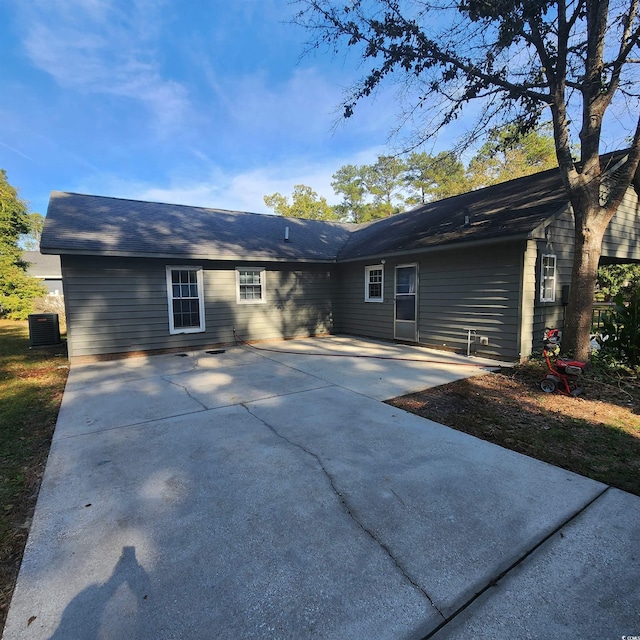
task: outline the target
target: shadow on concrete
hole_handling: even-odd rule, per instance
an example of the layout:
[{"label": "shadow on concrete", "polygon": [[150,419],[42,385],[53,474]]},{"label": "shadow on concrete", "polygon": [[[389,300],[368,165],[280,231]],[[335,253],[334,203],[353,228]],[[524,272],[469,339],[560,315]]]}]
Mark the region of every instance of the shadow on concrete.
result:
[{"label": "shadow on concrete", "polygon": [[[85,640],[97,640],[101,635],[101,628],[103,624],[103,616],[110,603],[122,586],[126,585],[135,598],[131,599],[139,609],[147,599],[150,589],[150,581],[148,575],[136,558],[136,550],[134,546],[124,546],[120,557],[107,581],[102,584],[92,584],[83,590],[68,604],[63,613],[60,624],[49,640],[67,640],[81,637]],[[130,617],[132,628],[127,630],[130,638],[138,637],[136,626],[140,616],[134,615]]]}]

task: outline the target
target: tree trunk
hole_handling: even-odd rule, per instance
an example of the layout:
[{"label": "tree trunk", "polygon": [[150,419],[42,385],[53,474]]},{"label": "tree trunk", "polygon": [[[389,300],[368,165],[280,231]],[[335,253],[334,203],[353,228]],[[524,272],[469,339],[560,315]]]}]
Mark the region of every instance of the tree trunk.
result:
[{"label": "tree trunk", "polygon": [[564,353],[570,354],[578,360],[588,361],[590,353],[590,339],[593,303],[597,278],[597,274],[602,247],[602,240],[610,218],[599,208],[595,211],[590,207],[580,215],[575,215],[575,244],[571,286],[562,342],[562,349]]}]

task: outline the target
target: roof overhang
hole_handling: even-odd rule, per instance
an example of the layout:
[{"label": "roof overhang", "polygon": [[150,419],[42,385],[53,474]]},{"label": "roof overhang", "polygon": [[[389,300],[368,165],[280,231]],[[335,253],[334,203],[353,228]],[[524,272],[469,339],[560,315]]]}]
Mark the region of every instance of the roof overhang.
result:
[{"label": "roof overhang", "polygon": [[235,254],[186,254],[143,252],[80,250],[58,249],[52,247],[40,249],[43,254],[65,256],[69,255],[80,256],[123,258],[137,258],[171,260],[191,260],[229,262],[236,261],[291,263],[304,263],[331,264],[335,263],[336,259],[316,259],[308,257],[249,255],[240,256]]},{"label": "roof overhang", "polygon": [[534,239],[533,230],[532,232],[474,240],[459,242],[453,242],[445,244],[425,247],[363,255],[347,258],[337,260],[338,264],[356,262],[391,257],[400,257],[419,254],[428,254],[452,250],[489,246],[499,244]]}]

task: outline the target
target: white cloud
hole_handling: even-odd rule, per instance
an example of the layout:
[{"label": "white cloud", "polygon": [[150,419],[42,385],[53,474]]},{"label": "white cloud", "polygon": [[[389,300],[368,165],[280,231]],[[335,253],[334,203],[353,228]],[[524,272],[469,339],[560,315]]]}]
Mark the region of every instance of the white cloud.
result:
[{"label": "white cloud", "polygon": [[233,87],[225,88],[227,110],[230,118],[241,128],[249,134],[256,134],[289,138],[304,133],[309,137],[326,134],[330,121],[336,117],[332,113],[340,99],[340,90],[313,69],[303,69],[297,68],[285,82],[269,84],[267,77],[263,75],[244,76],[233,83]]},{"label": "white cloud", "polygon": [[310,186],[320,195],[325,196],[330,203],[335,204],[338,200],[333,193],[330,182],[332,174],[344,164],[366,164],[374,162],[377,156],[385,150],[381,148],[369,148],[347,158],[332,157],[321,162],[303,161],[267,166],[254,170],[232,173],[217,167],[211,167],[207,172],[196,179],[183,176],[174,176],[164,184],[156,184],[109,175],[96,176],[73,187],[74,191],[115,197],[262,213],[271,212],[264,204],[263,196],[277,192],[290,196],[296,183]]},{"label": "white cloud", "polygon": [[156,58],[155,40],[159,18],[157,6],[152,3],[136,2],[119,7],[117,3],[100,0],[38,0],[19,5],[24,33],[24,44],[27,54],[34,65],[52,76],[61,87],[82,92],[114,95],[140,101],[152,112],[160,129],[170,128],[182,120],[188,108],[188,96],[186,88],[179,83],[162,77],[159,63]]},{"label": "white cloud", "polygon": [[355,162],[351,156],[364,149],[386,145],[388,132],[395,117],[396,105],[389,92],[381,96],[375,103],[364,105],[357,117],[344,122],[338,109],[342,96],[343,88],[338,82],[316,68],[295,67],[285,78],[274,80],[265,72],[224,77],[217,73],[211,64],[203,63],[201,67],[208,80],[208,85],[215,97],[211,102],[216,105],[216,113],[207,120],[202,118],[202,132],[210,132],[191,145],[190,153],[214,158],[215,162],[228,164],[228,158],[244,157],[244,169],[262,166],[298,164],[297,158],[303,158],[303,164],[308,164],[311,157],[314,162],[334,162],[332,157],[339,157],[338,164],[334,163],[333,172],[346,162]]}]

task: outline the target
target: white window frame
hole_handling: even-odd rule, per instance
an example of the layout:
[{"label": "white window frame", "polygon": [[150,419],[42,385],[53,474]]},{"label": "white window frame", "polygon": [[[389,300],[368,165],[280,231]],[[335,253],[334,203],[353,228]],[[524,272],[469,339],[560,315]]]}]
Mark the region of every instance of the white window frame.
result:
[{"label": "white window frame", "polygon": [[[266,303],[266,267],[246,266],[238,266],[236,269],[236,298],[237,304],[262,304]],[[260,286],[261,298],[241,298],[241,287],[246,285],[242,285],[240,281],[240,273],[248,271],[258,273],[260,281],[258,285],[249,285],[252,286]]]},{"label": "white window frame", "polygon": [[[375,302],[379,303],[384,302],[384,265],[378,264],[374,265],[365,266],[365,302]],[[370,296],[370,285],[375,283],[371,282],[371,273],[374,271],[380,271],[381,275],[380,286],[380,296]]]},{"label": "white window frame", "polygon": [[[205,323],[204,289],[203,282],[203,270],[201,266],[183,265],[166,265],[166,272],[167,294],[168,307],[169,333],[173,335],[177,334],[198,333],[204,332],[206,328]],[[197,297],[199,304],[199,327],[175,327],[173,308],[174,299],[183,299],[181,298],[174,298],[173,292],[172,271],[196,271]]]},{"label": "white window frame", "polygon": [[[540,302],[555,302],[557,283],[557,256],[554,254],[542,254],[541,258],[540,275]],[[552,275],[547,275],[546,271],[546,267],[551,265],[546,264],[547,259],[553,259],[552,262],[553,270]],[[545,297],[545,291],[549,292],[551,297]]]}]

